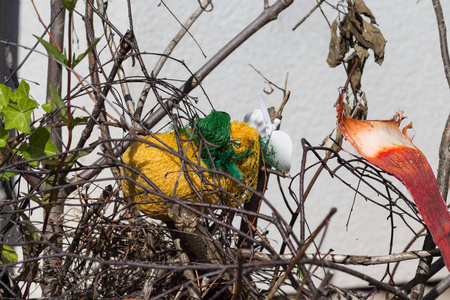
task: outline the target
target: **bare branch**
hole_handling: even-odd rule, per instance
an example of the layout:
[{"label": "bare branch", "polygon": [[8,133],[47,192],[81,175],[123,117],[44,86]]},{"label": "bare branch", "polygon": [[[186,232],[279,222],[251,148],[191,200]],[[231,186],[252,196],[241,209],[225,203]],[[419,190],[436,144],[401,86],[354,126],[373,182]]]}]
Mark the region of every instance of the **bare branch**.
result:
[{"label": "bare branch", "polygon": [[[336,254],[326,253],[328,254],[319,253],[315,254],[306,252],[304,256],[310,259],[318,259],[323,261],[327,261],[339,264],[350,265],[374,265],[398,262],[422,258],[439,256],[440,254],[439,249],[433,249],[435,250],[427,251],[422,250],[397,253],[393,254],[376,256],[360,255]],[[261,252],[256,252],[252,253],[252,251],[247,249],[241,249],[242,253],[246,259],[251,257],[256,260],[265,261],[269,261],[273,259],[271,256]],[[292,260],[294,256],[293,254],[284,254],[282,257],[287,260]]]},{"label": "bare branch", "polygon": [[[152,77],[157,77],[162,68],[167,60],[167,59],[178,44],[201,14],[205,11],[207,7],[211,4],[212,0],[204,0],[199,7],[182,27],[175,37],[171,41],[164,52],[161,56],[154,68],[152,72]],[[140,97],[137,105],[136,110],[135,118],[139,120],[141,116],[142,110],[146,100],[149,91],[151,87],[147,82],[144,87]]]},{"label": "bare branch", "polygon": [[441,54],[444,66],[444,70],[447,81],[450,89],[450,59],[448,46],[447,39],[447,34],[445,22],[440,0],[432,0],[434,10],[436,15],[439,35],[440,41]]},{"label": "bare branch", "polygon": [[[263,13],[227,44],[193,75],[192,75],[180,89],[183,93],[187,94],[200,84],[209,73],[213,70],[229,55],[256,32],[267,24],[276,19],[281,12],[292,4],[294,0],[279,0],[264,10]],[[166,114],[166,109],[171,110],[172,108],[179,100],[175,99],[171,99],[166,104],[166,108],[160,108],[144,122],[146,128],[150,129],[160,121]]]},{"label": "bare branch", "polygon": [[423,299],[424,300],[433,300],[435,299],[442,294],[449,288],[450,288],[450,275],[446,275],[448,276],[446,277],[442,280],[430,291],[428,293]]}]

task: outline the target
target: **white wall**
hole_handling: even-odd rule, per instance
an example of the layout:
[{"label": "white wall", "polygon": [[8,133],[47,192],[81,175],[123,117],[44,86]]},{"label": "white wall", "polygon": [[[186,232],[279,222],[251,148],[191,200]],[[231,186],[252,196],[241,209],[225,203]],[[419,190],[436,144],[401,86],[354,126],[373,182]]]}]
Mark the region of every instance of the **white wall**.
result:
[{"label": "white wall", "polygon": [[[291,174],[298,173],[302,151],[300,139],[304,137],[314,145],[318,145],[335,127],[335,110],[333,106],[338,96],[338,89],[346,81],[343,67],[329,68],[326,62],[330,34],[328,25],[320,11],[314,12],[308,20],[295,31],[291,28],[317,3],[313,0],[296,2],[271,23],[252,37],[210,74],[203,83],[203,88],[216,109],[229,112],[233,119],[243,119],[246,112],[258,107],[256,96],[269,86],[248,64],[252,65],[272,81],[282,86],[289,72],[288,87],[292,94],[284,114],[282,128],[291,135],[294,142],[294,158]],[[366,92],[369,105],[369,119],[389,119],[399,109],[404,110],[415,129],[415,143],[426,155],[433,169],[437,169],[439,144],[444,124],[450,110],[450,95],[441,60],[435,14],[430,1],[365,0],[374,15],[387,41],[385,60],[381,67],[373,62],[373,56],[369,58],[363,77],[362,90]],[[330,180],[324,173],[307,202],[307,218],[313,230],[333,205],[339,210],[331,222],[322,251],[332,248],[338,253],[379,255],[387,253],[389,245],[389,224],[387,212],[357,197],[348,230],[345,226],[354,194],[336,180]],[[227,42],[258,16],[262,9],[262,1],[231,1],[216,1],[212,12],[204,13],[190,31],[206,55],[205,59],[191,37],[186,36],[171,56],[185,61],[190,70],[195,72]],[[179,24],[158,1],[134,0],[132,4],[135,32],[141,51],[161,53],[179,29]],[[41,83],[30,88],[33,95],[42,104],[45,98],[46,61],[43,56],[33,54],[31,60],[20,71],[20,77]],[[39,24],[29,1],[21,1],[20,44],[30,46],[36,42],[31,34],[40,35],[43,29]],[[108,11],[110,18],[123,34],[128,27],[126,0],[110,0]],[[196,8],[197,1],[182,1],[166,0],[166,4],[183,24]],[[161,78],[186,79],[189,75],[179,64],[169,63],[160,74]],[[395,231],[394,252],[400,252],[413,235],[398,223],[400,229]],[[191,94],[198,97],[200,107],[206,112],[211,110],[200,88]],[[267,195],[274,204],[281,199],[273,179]],[[281,94],[264,95],[269,105],[278,106],[281,102]],[[416,262],[401,270],[399,281],[409,279]],[[46,23],[49,8],[46,0],[36,4]],[[80,41],[84,39],[83,23],[77,18],[75,22]],[[144,55],[147,67],[151,70],[157,60],[156,56]],[[331,23],[336,17],[335,11],[324,5],[324,12]],[[445,16],[450,20],[450,3],[441,0]],[[335,283],[346,283],[352,285],[352,281],[336,276]],[[133,98],[138,99],[141,87],[137,87],[133,92]],[[19,52],[19,61],[26,55],[22,48]],[[79,53],[85,48],[83,44],[74,50]],[[413,249],[421,249],[421,242],[414,245]],[[351,146],[344,142],[344,148],[351,151]],[[78,8],[83,11],[83,2],[79,1]],[[137,65],[132,72],[140,74]],[[378,268],[379,275],[385,268]],[[276,236],[270,236],[275,240],[281,240]],[[96,33],[100,37],[100,27]]]}]

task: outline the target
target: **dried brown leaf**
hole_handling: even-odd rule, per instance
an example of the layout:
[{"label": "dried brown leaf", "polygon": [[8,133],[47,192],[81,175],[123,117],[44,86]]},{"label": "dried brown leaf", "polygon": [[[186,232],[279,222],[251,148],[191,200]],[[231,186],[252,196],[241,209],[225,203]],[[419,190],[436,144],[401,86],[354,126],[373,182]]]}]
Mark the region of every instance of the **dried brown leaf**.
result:
[{"label": "dried brown leaf", "polygon": [[350,57],[346,59],[346,63],[348,64],[348,68],[347,69],[349,73],[350,71],[357,60],[358,57],[359,59],[358,63],[354,70],[350,79],[350,83],[355,93],[361,90],[361,80],[366,60],[369,55],[368,50],[363,47],[356,45],[355,47],[355,51]]},{"label": "dried brown leaf", "polygon": [[366,5],[363,0],[353,0],[354,6],[357,12],[369,18],[372,24],[377,24],[374,16],[371,11]]},{"label": "dried brown leaf", "polygon": [[361,63],[364,64],[366,60],[369,56],[369,53],[367,49],[358,45],[356,45],[355,48],[356,53],[359,58]]},{"label": "dried brown leaf", "polygon": [[343,20],[339,28],[342,36],[345,33],[353,35],[359,45],[368,49],[372,49],[374,52],[374,58],[377,63],[381,65],[384,59],[384,51],[386,42],[381,32],[377,26],[373,24],[367,22],[363,19],[357,14],[353,14],[349,13]]},{"label": "dried brown leaf", "polygon": [[331,29],[330,27],[331,33],[331,37],[329,47],[329,53],[327,58],[327,62],[329,66],[333,68],[339,65],[343,60],[345,56],[349,49],[349,41],[342,36],[342,34],[338,36],[337,30],[338,26],[338,22],[336,19],[332,24]]},{"label": "dried brown leaf", "polygon": [[372,45],[370,48],[374,51],[375,61],[377,64],[381,65],[384,59],[385,48],[386,42],[379,28],[374,25],[363,20],[363,26],[364,30],[362,34],[365,40],[371,43]]}]

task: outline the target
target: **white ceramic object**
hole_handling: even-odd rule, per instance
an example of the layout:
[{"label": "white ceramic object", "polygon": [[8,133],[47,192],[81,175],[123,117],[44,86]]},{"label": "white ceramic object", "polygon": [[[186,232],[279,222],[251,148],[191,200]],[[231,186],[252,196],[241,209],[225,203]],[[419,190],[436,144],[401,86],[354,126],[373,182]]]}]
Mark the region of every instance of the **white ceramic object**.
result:
[{"label": "white ceramic object", "polygon": [[288,134],[282,131],[276,129],[281,122],[279,119],[275,119],[273,125],[271,122],[265,101],[262,95],[259,95],[258,98],[261,109],[256,109],[246,114],[243,121],[256,129],[260,136],[269,141],[269,146],[275,150],[276,154],[274,158],[277,165],[276,168],[281,171],[289,172],[291,167],[292,159],[292,140]]},{"label": "white ceramic object", "polygon": [[266,125],[264,121],[263,113],[260,109],[256,109],[246,114],[244,118],[244,122],[253,127],[257,130],[260,136],[265,137],[266,135]]},{"label": "white ceramic object", "polygon": [[277,130],[272,133],[269,141],[269,145],[273,147],[276,153],[275,158],[276,163],[277,161],[277,169],[281,171],[289,172],[291,167],[292,159],[292,147],[293,149],[292,141],[289,135],[283,131]]}]

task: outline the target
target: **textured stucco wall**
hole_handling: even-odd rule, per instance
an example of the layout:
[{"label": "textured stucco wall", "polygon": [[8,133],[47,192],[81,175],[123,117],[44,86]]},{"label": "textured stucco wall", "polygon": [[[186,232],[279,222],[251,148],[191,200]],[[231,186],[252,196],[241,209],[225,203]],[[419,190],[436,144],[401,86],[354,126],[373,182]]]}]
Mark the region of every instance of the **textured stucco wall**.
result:
[{"label": "textured stucco wall", "polygon": [[[271,23],[254,35],[209,75],[203,83],[203,88],[216,109],[228,111],[234,119],[243,119],[246,112],[258,107],[256,96],[269,86],[248,64],[252,65],[272,81],[283,86],[288,72],[288,88],[292,94],[284,114],[282,128],[291,135],[294,143],[294,157],[291,173],[295,174],[300,168],[301,150],[300,139],[304,137],[315,146],[335,127],[335,110],[333,105],[338,95],[338,88],[345,83],[345,70],[341,67],[332,70],[326,63],[330,33],[328,24],[320,11],[314,12],[309,19],[294,32],[291,28],[316,4],[314,0],[296,2]],[[414,126],[416,144],[428,158],[433,170],[437,169],[439,143],[444,124],[450,110],[450,92],[445,79],[441,60],[435,14],[430,1],[365,0],[374,15],[387,41],[385,60],[381,67],[374,63],[372,55],[366,65],[361,88],[366,94],[369,105],[369,119],[389,119],[399,109],[403,110]],[[306,210],[308,221],[313,230],[332,206],[338,207],[338,214],[333,218],[321,249],[325,252],[332,247],[336,253],[369,254],[386,254],[389,248],[389,224],[387,212],[357,197],[347,230],[346,225],[354,195],[348,188],[324,174],[308,199]],[[234,1],[217,1],[212,12],[204,13],[190,31],[207,57],[205,58],[191,37],[186,36],[171,56],[183,61],[194,72],[255,18],[259,15],[262,9],[262,1]],[[178,21],[157,1],[135,0],[132,2],[135,31],[141,51],[161,53],[179,29]],[[33,53],[30,60],[20,71],[20,77],[41,83],[30,87],[33,95],[42,104],[45,98],[45,56]],[[36,41],[31,34],[41,35],[43,28],[38,22],[30,2],[21,0],[19,44],[31,47]],[[128,27],[126,1],[110,1],[108,11],[110,19],[124,33]],[[181,1],[167,0],[166,4],[183,23],[196,8],[197,1]],[[175,79],[186,79],[190,74],[177,63],[168,63],[159,76]],[[394,236],[394,252],[402,251],[412,235],[401,223]],[[198,97],[200,107],[206,112],[211,109],[202,91],[198,88],[191,94]],[[275,203],[280,199],[278,189],[273,181],[266,196]],[[269,105],[279,106],[281,100],[281,93],[264,95]],[[48,20],[48,1],[36,2],[43,19]],[[149,70],[157,62],[157,56],[145,54],[144,58]],[[417,263],[412,263],[399,270],[404,280]],[[325,5],[324,12],[331,23],[336,16],[336,12]],[[80,41],[84,38],[82,22],[78,18],[75,22]],[[450,3],[441,0],[446,18],[450,18]],[[26,56],[27,50],[19,49],[19,62]],[[137,86],[132,95],[136,100],[141,90]],[[74,51],[81,52],[85,45],[79,44]],[[411,248],[418,249],[422,246],[420,241]],[[336,283],[342,283],[346,281],[337,276]],[[345,143],[343,148],[350,150],[350,145]],[[383,267],[378,269],[380,275],[384,271]],[[280,240],[276,235],[270,238]],[[285,187],[289,181],[283,180]]]}]

